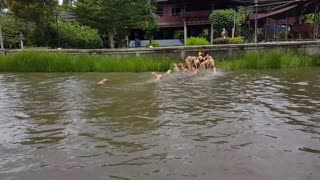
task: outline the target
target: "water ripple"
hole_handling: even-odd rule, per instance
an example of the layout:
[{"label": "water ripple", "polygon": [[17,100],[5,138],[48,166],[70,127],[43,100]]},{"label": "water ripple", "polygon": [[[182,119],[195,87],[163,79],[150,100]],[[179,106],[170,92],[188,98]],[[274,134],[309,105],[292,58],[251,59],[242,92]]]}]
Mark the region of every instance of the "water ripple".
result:
[{"label": "water ripple", "polygon": [[[66,178],[64,171],[68,173],[68,178],[79,179],[88,179],[88,173],[95,179],[104,179],[108,177],[115,179],[183,179],[187,177],[194,179],[255,179],[284,179],[290,174],[297,179],[316,179],[319,166],[320,112],[320,94],[319,69],[310,69],[304,71],[302,76],[297,76],[296,70],[242,71],[229,73],[219,72],[216,76],[209,72],[202,72],[198,75],[186,74],[175,74],[165,77],[159,82],[153,82],[149,73],[106,73],[60,74],[33,73],[25,74],[0,74],[0,179],[40,179],[45,176],[49,179]],[[94,88],[89,86],[106,76],[111,82],[105,86]]]}]

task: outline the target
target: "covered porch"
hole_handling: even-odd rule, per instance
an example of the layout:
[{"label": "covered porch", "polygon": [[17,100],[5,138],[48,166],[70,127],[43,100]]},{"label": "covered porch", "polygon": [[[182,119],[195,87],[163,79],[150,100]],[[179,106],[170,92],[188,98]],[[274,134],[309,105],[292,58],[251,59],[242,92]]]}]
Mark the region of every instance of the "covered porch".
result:
[{"label": "covered porch", "polygon": [[[273,40],[274,41],[281,39],[281,40],[298,39],[316,39],[318,36],[319,27],[318,23],[319,19],[319,0],[305,0],[293,1],[279,2],[272,0],[261,0],[257,1],[251,0],[247,0],[247,6],[252,8],[255,10],[250,15],[247,23],[249,27],[259,28],[264,30],[264,39],[267,41]],[[304,14],[315,13],[315,19],[313,23],[303,23]]]},{"label": "covered porch", "polygon": [[[221,0],[196,0],[198,1],[190,0],[158,0],[157,10],[156,14],[158,15],[157,23],[159,24],[159,31],[154,33],[154,39],[158,41],[163,46],[185,45],[187,38],[193,36],[197,37],[206,35],[205,36],[208,40],[213,39],[212,28],[211,24],[209,20],[209,16],[214,9],[223,9],[233,7],[233,1],[222,2]],[[136,31],[136,33],[131,35],[131,39],[139,39],[143,41],[142,39],[146,39],[142,31]],[[170,42],[176,42],[171,44]]]}]

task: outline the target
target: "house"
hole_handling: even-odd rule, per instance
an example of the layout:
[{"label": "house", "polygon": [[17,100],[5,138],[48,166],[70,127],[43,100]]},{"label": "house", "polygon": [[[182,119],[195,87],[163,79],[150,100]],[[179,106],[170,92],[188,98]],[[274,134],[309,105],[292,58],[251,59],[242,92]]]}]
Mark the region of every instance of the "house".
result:
[{"label": "house", "polygon": [[[188,37],[195,36],[204,36],[209,37],[212,30],[211,28],[211,24],[209,20],[209,16],[214,9],[223,9],[227,8],[234,7],[234,1],[208,0],[196,0],[198,1],[190,0],[158,0],[156,13],[159,17],[157,21],[159,25],[159,31],[154,33],[154,39],[158,41],[161,46],[167,46],[184,45]],[[147,38],[141,30],[136,29],[135,31],[131,33],[130,39],[133,40],[138,39],[142,40],[141,42],[141,46],[145,46],[148,42]],[[135,43],[131,42],[131,46]]]},{"label": "house", "polygon": [[257,13],[253,12],[249,17],[249,26],[254,27],[254,25],[256,20],[258,27],[264,28],[265,35],[265,39],[277,40],[279,32],[278,27],[284,27],[285,31],[285,40],[290,36],[290,38],[297,39],[303,38],[304,39],[312,39],[317,37],[318,27],[317,23],[307,24],[303,24],[303,19],[304,15],[310,13],[319,12],[319,1],[311,0],[282,1],[272,0],[261,0],[257,1],[251,0],[238,0],[245,4],[254,8]]},{"label": "house", "polygon": [[[246,24],[251,28],[255,28],[255,23],[257,19],[257,27],[264,30],[264,39],[271,39],[276,40],[280,33],[285,28],[285,38],[287,39],[289,35],[296,39],[300,38],[309,39],[317,37],[319,26],[317,23],[301,25],[303,16],[308,13],[319,12],[320,0],[294,0],[290,1],[268,0],[184,0],[158,0],[156,13],[159,17],[157,21],[159,25],[159,31],[154,33],[154,39],[158,41],[161,46],[168,46],[185,45],[187,37],[196,36],[194,37],[202,36],[206,37],[212,41],[213,37],[211,33],[213,29],[209,20],[209,16],[213,10],[219,9],[236,8],[241,6],[251,11]],[[145,46],[149,41],[142,30],[136,29],[131,34],[130,39],[133,40],[138,39],[141,40],[141,46]],[[132,41],[131,46],[134,46],[134,42]]]}]

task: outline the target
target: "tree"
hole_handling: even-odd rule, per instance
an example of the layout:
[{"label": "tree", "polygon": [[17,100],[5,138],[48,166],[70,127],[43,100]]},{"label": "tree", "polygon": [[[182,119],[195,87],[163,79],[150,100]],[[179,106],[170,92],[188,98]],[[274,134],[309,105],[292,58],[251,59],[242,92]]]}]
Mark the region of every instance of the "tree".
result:
[{"label": "tree", "polygon": [[139,27],[146,18],[150,15],[148,11],[148,6],[147,0],[82,0],[76,2],[75,5],[74,11],[79,21],[84,24],[97,28],[103,34],[107,34],[108,36],[110,47],[114,49],[114,38],[117,33],[122,34],[125,32],[129,32],[132,27]]},{"label": "tree", "polygon": [[140,26],[141,29],[145,31],[149,39],[149,44],[152,44],[153,36],[153,32],[159,28],[159,26],[156,20],[159,17],[155,14],[156,8],[156,1],[152,0],[148,0],[149,2],[146,11],[147,14],[148,12],[148,15],[144,21]]},{"label": "tree", "polygon": [[63,0],[63,3],[61,4],[66,5],[71,5],[72,1],[73,0]]},{"label": "tree", "polygon": [[[59,32],[61,44],[62,49],[63,48],[101,48],[102,46],[102,41],[100,36],[97,30],[95,29],[89,28],[91,27],[81,25],[77,22],[71,22],[59,21]],[[55,29],[55,24],[51,24],[51,28],[53,32],[54,31],[56,36],[57,36],[56,27]]]},{"label": "tree", "polygon": [[65,6],[70,7],[77,1],[82,1],[80,0],[63,0],[62,2],[62,6]]},{"label": "tree", "polygon": [[32,33],[34,30],[34,24],[32,23],[28,23],[20,19],[16,18],[12,15],[8,14],[5,14],[0,16],[0,26],[2,26],[2,31],[4,39],[3,38],[4,44],[4,46],[7,48],[19,48],[20,46],[20,39],[19,34],[22,33],[26,36],[27,39],[26,42],[28,45],[32,45],[30,40],[28,38],[31,32]]},{"label": "tree", "polygon": [[[214,31],[215,36],[219,36],[224,27],[229,33],[231,32],[234,25],[234,19],[236,11],[232,9],[226,9],[224,10],[214,10],[209,17],[210,21],[213,23]],[[240,26],[239,19],[236,19],[236,27],[238,27]]]},{"label": "tree", "polygon": [[7,4],[6,0],[0,0],[0,14],[4,12],[2,11],[7,8]]},{"label": "tree", "polygon": [[23,0],[7,0],[8,2],[9,9],[12,11],[15,16],[30,22],[34,22],[39,33],[41,45],[43,45],[47,46],[48,44],[48,31],[50,27],[50,23],[54,21],[54,10],[57,8],[58,2],[57,0],[27,0],[29,1]]}]

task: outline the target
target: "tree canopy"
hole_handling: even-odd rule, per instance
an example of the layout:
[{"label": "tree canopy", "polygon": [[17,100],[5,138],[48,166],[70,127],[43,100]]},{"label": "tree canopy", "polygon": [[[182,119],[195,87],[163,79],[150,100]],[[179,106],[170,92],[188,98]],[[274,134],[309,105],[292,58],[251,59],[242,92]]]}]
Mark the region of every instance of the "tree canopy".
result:
[{"label": "tree canopy", "polygon": [[23,0],[7,0],[10,9],[14,14],[16,16],[25,20],[37,23],[43,23],[43,20],[52,18],[54,15],[54,10],[57,6],[59,1],[55,0],[27,0],[29,1]]},{"label": "tree canopy", "polygon": [[[95,35],[99,35],[102,37],[108,37],[109,47],[113,48],[115,44],[114,40],[117,40],[118,45],[124,45],[125,40],[132,28],[140,28],[146,31],[151,41],[152,38],[152,32],[159,27],[156,22],[155,7],[157,0],[63,0],[63,6],[58,6],[58,0],[0,0],[0,12],[8,8],[9,10],[14,16],[13,18],[19,19],[27,24],[32,24],[34,30],[22,32],[25,35],[29,35],[26,41],[36,46],[56,47],[57,42],[59,42],[59,28],[60,30],[60,40],[64,42],[64,45],[70,47],[76,45],[75,47],[81,47],[81,43],[76,42],[66,34],[79,31],[84,24],[98,30],[98,32],[87,28],[85,33],[87,36],[77,37],[81,39],[85,39],[90,41],[94,41],[93,45],[84,46],[85,48],[92,47],[100,47],[99,37]],[[72,24],[66,23],[61,18],[59,21],[59,11],[73,11],[77,20],[80,24],[76,23]],[[17,26],[11,26],[14,28],[11,32],[22,31],[17,29]]]},{"label": "tree canopy", "polygon": [[6,8],[7,4],[6,6],[6,1],[5,0],[1,0],[0,3],[0,11],[1,13],[3,9]]},{"label": "tree canopy", "polygon": [[150,5],[148,4],[147,0],[82,0],[75,3],[75,8],[73,9],[77,17],[80,22],[99,29],[101,33],[107,33],[109,39],[110,47],[114,49],[114,36],[119,32],[129,31],[132,27],[139,27],[143,23],[148,20],[151,15],[149,9]]},{"label": "tree canopy", "polygon": [[[231,9],[225,9],[223,10],[214,10],[209,17],[210,20],[213,24],[213,26],[215,30],[214,32],[215,36],[219,36],[221,32],[223,29],[224,27],[230,34],[232,31],[232,29],[234,25],[234,19],[236,12],[235,10]],[[239,19],[236,19],[236,27],[239,27],[240,25]]]},{"label": "tree canopy", "polygon": [[30,22],[34,22],[38,32],[37,32],[41,38],[38,38],[42,41],[41,45],[46,46],[48,45],[49,31],[50,23],[53,22],[54,18],[54,11],[57,7],[58,5],[58,1],[56,0],[7,0],[10,11],[17,17]]}]

